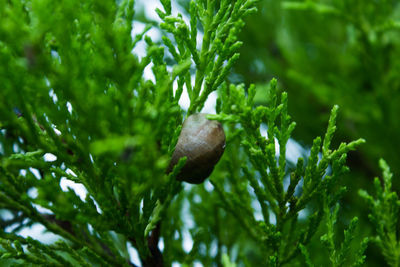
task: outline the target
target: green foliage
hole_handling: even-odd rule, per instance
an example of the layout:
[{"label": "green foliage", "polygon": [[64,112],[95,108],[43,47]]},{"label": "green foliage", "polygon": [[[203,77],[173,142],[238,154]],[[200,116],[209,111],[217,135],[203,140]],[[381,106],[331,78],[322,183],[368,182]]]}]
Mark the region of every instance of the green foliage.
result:
[{"label": "green foliage", "polygon": [[[175,261],[189,267],[199,262],[205,266],[289,266],[329,264],[335,266],[363,264],[367,238],[355,249],[353,239],[359,240],[356,217],[350,222],[342,238],[336,228],[340,201],[346,191],[342,178],[348,170],[346,164],[347,154],[363,143],[364,139],[333,145],[338,106],[332,108],[325,136],[314,138],[310,150],[295,162],[287,160],[287,147],[296,125],[289,115],[288,94],[278,90],[277,80],[255,86],[231,83],[229,75],[234,63],[239,59],[239,49],[243,43],[238,39],[246,16],[256,11],[257,0],[218,1],[206,0],[189,1],[186,14],[175,13],[170,0],[160,0],[163,8],[156,11],[162,22],[148,24],[141,33],[131,36],[136,19],[134,0],[108,1],[60,1],[38,0],[12,1],[0,0],[0,240],[0,260],[5,264],[67,266],[131,266],[132,246],[137,252],[142,266],[171,266]],[[227,137],[225,153],[207,182],[195,187],[176,181],[175,177],[187,161],[183,157],[170,173],[166,170],[178,139],[184,117],[202,110],[211,92],[217,92],[216,113],[207,118],[223,122]],[[389,262],[397,258],[396,228],[398,211],[397,195],[380,190],[378,208],[384,205],[386,212],[377,209],[371,218],[386,222],[378,231],[378,242]],[[38,224],[57,236],[58,241],[48,243],[21,235],[21,230]],[[310,10],[330,14],[340,14],[337,8],[312,2],[300,3],[283,3],[286,9]],[[66,181],[85,187],[86,193],[80,197],[71,186],[63,190],[61,185]],[[159,29],[163,36],[159,43],[145,34],[150,29]],[[178,105],[186,89],[190,103],[187,112]],[[145,55],[141,58],[134,52],[140,42],[146,45]],[[385,167],[385,190],[390,191],[390,175]],[[190,249],[183,244],[188,235],[194,241]],[[145,70],[151,70],[154,79],[145,78]],[[316,256],[320,251],[329,257],[321,259]],[[327,249],[315,248],[322,241]],[[385,242],[389,230],[391,243]],[[259,96],[265,101],[260,105]]]},{"label": "green foliage", "polygon": [[369,217],[376,230],[376,235],[373,241],[376,242],[381,249],[387,263],[391,266],[399,266],[400,262],[400,246],[398,238],[398,230],[400,202],[398,198],[397,193],[392,190],[392,174],[386,162],[382,158],[379,162],[379,164],[383,172],[382,182],[377,178],[374,179],[374,183],[376,195],[375,199],[364,190],[360,190],[359,193],[367,202],[370,209]]},{"label": "green foliage", "polygon": [[[320,204],[327,202],[328,207],[335,205],[345,188],[341,187],[337,189],[335,185],[339,184],[339,177],[348,169],[345,165],[346,153],[365,141],[361,139],[347,144],[343,143],[335,150],[331,150],[330,143],[336,128],[335,123],[337,111],[337,106],[333,107],[327,131],[322,143],[320,136],[314,140],[306,166],[302,157],[298,160],[296,168],[292,170],[287,168],[286,159],[286,145],[295,126],[287,112],[287,93],[282,93],[279,100],[277,95],[276,80],[271,80],[269,93],[270,101],[268,106],[253,107],[254,87],[250,89],[246,97],[242,86],[221,87],[221,99],[220,114],[208,117],[232,124],[232,129],[238,122],[241,126],[234,137],[243,146],[248,162],[242,163],[242,174],[238,177],[228,177],[232,188],[230,192],[223,189],[226,181],[211,180],[221,198],[222,204],[226,210],[234,214],[250,236],[267,251],[265,262],[269,261],[271,265],[278,266],[289,262],[299,253],[299,246],[309,243],[323,218],[324,206],[320,205],[312,209],[307,210],[312,214],[304,220],[299,218],[299,212],[306,208],[313,201]],[[263,221],[258,221],[254,219],[251,201],[252,196],[247,187],[251,187],[262,210]],[[267,136],[263,137],[260,131],[261,124],[268,124]],[[286,191],[284,187],[284,179],[291,180]],[[301,180],[301,192],[295,192]],[[275,218],[276,222],[271,222],[271,213]],[[279,152],[279,158],[275,157],[277,148]],[[300,224],[302,230],[294,231]],[[332,165],[331,171],[326,170]]]},{"label": "green foliage", "polygon": [[368,238],[364,238],[362,242],[356,259],[353,259],[354,262],[349,263],[349,262],[346,263],[351,247],[351,243],[356,235],[355,231],[358,225],[358,218],[356,217],[352,219],[350,223],[348,228],[344,232],[344,239],[340,247],[335,246],[335,234],[333,230],[336,223],[338,211],[339,211],[339,206],[337,203],[332,212],[330,212],[329,208],[325,206],[325,212],[327,215],[327,233],[322,236],[321,240],[328,250],[330,255],[330,260],[333,266],[359,266],[363,264],[365,257],[363,255],[368,243]]},{"label": "green foliage", "polygon": [[[244,25],[241,18],[254,11],[256,0],[247,1],[241,0],[233,3],[227,0],[222,0],[218,5],[216,1],[191,1],[189,10],[190,14],[190,26],[185,23],[180,13],[177,17],[171,15],[170,1],[162,1],[164,7],[166,12],[156,9],[157,13],[163,21],[160,25],[161,29],[173,34],[177,47],[174,46],[170,39],[164,36],[163,41],[168,48],[174,59],[178,63],[193,60],[196,68],[196,72],[194,86],[192,86],[190,73],[187,68],[185,73],[178,80],[178,88],[176,98],[178,100],[185,84],[190,100],[190,106],[188,112],[190,114],[201,110],[209,94],[217,89],[219,85],[223,82],[232,66],[239,57],[237,50],[243,43],[237,40],[238,33]],[[202,26],[204,34],[200,51],[196,50],[197,40],[197,25],[199,22]],[[191,67],[187,63],[186,67]]]},{"label": "green foliage", "polygon": [[[259,4],[260,14],[246,20],[246,30],[241,33],[244,43],[239,61],[235,66],[235,70],[246,84],[255,83],[262,85],[272,77],[279,77],[279,80],[287,89],[292,101],[289,109],[296,122],[303,126],[296,131],[296,139],[310,142],[323,126],[329,114],[331,105],[338,104],[342,110],[341,126],[337,134],[341,140],[350,140],[362,136],[369,142],[360,148],[360,154],[357,169],[365,173],[365,177],[377,175],[379,171],[376,163],[380,157],[386,158],[396,173],[400,171],[400,156],[391,146],[400,142],[400,125],[397,117],[399,113],[400,87],[398,76],[400,64],[400,40],[399,36],[400,6],[399,1],[315,0],[298,0],[280,1],[266,0]],[[311,115],[316,119],[310,120]]]},{"label": "green foliage", "polygon": [[[259,13],[246,19],[246,30],[240,34],[243,45],[239,51],[241,55],[229,79],[234,82],[243,82],[247,85],[256,84],[256,103],[264,105],[268,101],[262,93],[271,77],[277,77],[281,88],[285,88],[290,98],[289,112],[299,126],[291,137],[305,145],[309,144],[325,125],[332,105],[339,105],[341,110],[338,120],[335,145],[342,140],[350,141],[363,136],[367,142],[354,153],[349,154],[348,163],[352,171],[345,176],[347,191],[342,199],[338,224],[340,234],[353,217],[358,216],[361,236],[368,236],[376,229],[369,223],[367,205],[358,197],[354,197],[361,188],[371,193],[374,187],[370,177],[378,176],[380,172],[378,162],[379,158],[385,158],[395,175],[400,172],[400,155],[397,148],[400,141],[400,125],[398,121],[400,93],[399,87],[400,43],[399,35],[400,7],[399,1],[311,0],[291,0],[283,1],[265,0],[258,4]],[[376,243],[371,243],[366,251],[367,255],[366,266],[380,266],[384,260]],[[398,192],[400,188],[399,180],[393,179],[393,190]],[[314,246],[310,255],[316,255]]]},{"label": "green foliage", "polygon": [[[163,46],[155,43],[146,35],[147,55],[140,59],[132,51],[148,29],[132,39],[131,34],[134,15],[134,2],[127,0],[117,4],[112,1],[87,1],[83,3],[76,1],[57,3],[49,1],[2,1],[0,12],[2,20],[0,28],[0,79],[3,87],[0,93],[1,141],[2,146],[0,194],[1,208],[15,213],[22,212],[18,219],[3,223],[3,230],[14,224],[18,224],[17,230],[34,223],[40,223],[48,230],[66,239],[74,249],[78,258],[83,256],[88,262],[112,265],[125,265],[129,259],[121,254],[112,238],[115,234],[126,250],[127,241],[136,248],[144,265],[153,265],[157,254],[154,250],[158,244],[157,228],[174,196],[183,188],[174,178],[184,163],[184,159],[169,175],[164,173],[179,133],[182,120],[182,112],[178,104],[184,84],[191,96],[191,112],[199,111],[210,93],[221,84],[238,55],[234,53],[240,45],[236,36],[243,24],[241,18],[253,10],[255,1],[222,1],[220,7],[213,1],[193,1],[190,27],[179,17],[171,16],[170,1],[162,1],[166,12],[157,11],[164,21],[160,26],[175,35],[176,48],[166,36],[164,42],[176,59],[172,71],[167,70]],[[83,201],[70,189],[62,191],[59,183],[65,178],[83,185],[88,191]],[[18,247],[5,246],[7,258],[23,259],[27,254]],[[32,255],[46,253],[61,265],[63,257],[48,254],[45,246],[26,240],[36,251]],[[205,33],[200,51],[196,47],[197,29],[200,24]],[[152,63],[155,82],[143,78],[144,69]],[[191,59],[195,63],[196,75],[195,85],[192,90],[190,78]],[[46,160],[45,153],[52,153],[57,159],[50,162]],[[178,90],[174,95],[173,80],[178,80]],[[38,206],[48,209],[48,213],[39,213]],[[206,88],[199,94],[203,83]],[[33,188],[38,194],[30,194]]]}]

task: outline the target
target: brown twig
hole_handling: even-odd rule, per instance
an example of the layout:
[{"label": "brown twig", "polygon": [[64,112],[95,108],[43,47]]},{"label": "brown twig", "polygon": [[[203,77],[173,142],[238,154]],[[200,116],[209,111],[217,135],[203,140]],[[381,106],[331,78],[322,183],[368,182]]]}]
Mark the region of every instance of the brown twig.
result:
[{"label": "brown twig", "polygon": [[150,254],[147,258],[143,260],[143,267],[164,267],[163,256],[161,252],[158,247],[159,237],[160,239],[160,234],[161,222],[159,222],[156,226],[156,227],[150,234],[147,241],[150,252]]}]

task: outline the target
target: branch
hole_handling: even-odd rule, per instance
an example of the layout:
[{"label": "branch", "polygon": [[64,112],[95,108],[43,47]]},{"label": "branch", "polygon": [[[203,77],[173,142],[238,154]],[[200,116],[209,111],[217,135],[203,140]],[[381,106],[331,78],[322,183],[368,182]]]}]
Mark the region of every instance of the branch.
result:
[{"label": "branch", "polygon": [[164,265],[163,260],[163,256],[161,252],[158,247],[159,237],[160,239],[160,234],[161,222],[159,222],[156,226],[156,228],[152,230],[147,240],[150,253],[147,257],[143,262],[143,267],[163,267]]}]

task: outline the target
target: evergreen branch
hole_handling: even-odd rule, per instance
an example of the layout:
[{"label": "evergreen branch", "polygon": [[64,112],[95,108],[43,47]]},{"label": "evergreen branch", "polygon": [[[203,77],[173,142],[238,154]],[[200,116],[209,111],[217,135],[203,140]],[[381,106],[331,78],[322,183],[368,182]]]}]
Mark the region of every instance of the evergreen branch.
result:
[{"label": "evergreen branch", "polygon": [[307,249],[304,245],[300,244],[299,243],[299,247],[302,254],[304,256],[305,262],[308,267],[312,267],[314,266],[311,261],[309,253]]},{"label": "evergreen branch", "polygon": [[392,179],[392,174],[388,165],[383,159],[380,159],[379,164],[383,173],[383,179],[382,184],[378,178],[375,178],[374,182],[376,194],[375,198],[363,190],[359,190],[359,195],[366,200],[370,209],[369,217],[376,229],[375,241],[381,249],[386,262],[391,266],[398,266],[400,263],[400,243],[397,237],[397,226],[400,213],[400,202],[396,192],[391,191]]},{"label": "evergreen branch", "polygon": [[247,167],[243,166],[242,169],[250,183],[250,184],[254,191],[259,203],[260,203],[264,220],[268,225],[269,219],[269,214],[268,207],[266,203],[268,201],[272,208],[275,213],[277,212],[277,208],[273,199],[267,194],[263,191],[259,184],[259,183],[249,171]]},{"label": "evergreen branch", "polygon": [[220,196],[221,201],[223,202],[225,209],[232,213],[239,222],[250,236],[252,239],[258,242],[261,241],[260,236],[256,233],[254,232],[254,228],[248,225],[248,224],[238,212],[237,214],[238,211],[227,199],[223,192],[215,182],[211,181],[210,180],[211,183],[214,187],[216,191]]},{"label": "evergreen branch", "polygon": [[57,250],[66,252],[67,253],[73,257],[73,259],[77,261],[77,263],[81,265],[82,266],[87,267],[91,266],[84,257],[84,256],[79,253],[79,252],[72,248],[67,244],[63,241],[59,240],[61,241],[58,241],[53,245],[51,247]]},{"label": "evergreen branch", "polygon": [[[148,21],[140,14],[136,18],[134,0],[81,2],[74,0],[57,4],[48,0],[28,2],[0,0],[0,37],[0,79],[2,87],[0,91],[0,208],[12,214],[12,219],[0,218],[0,227],[12,229],[10,234],[0,230],[0,257],[17,265],[84,266],[134,266],[128,259],[127,240],[137,250],[143,266],[169,266],[173,261],[189,265],[199,262],[206,266],[218,261],[217,265],[266,265],[277,266],[301,264],[301,253],[307,266],[313,266],[315,243],[322,239],[326,244],[332,265],[361,265],[364,261],[368,239],[363,239],[359,248],[354,245],[357,233],[357,218],[353,219],[345,230],[342,242],[337,244],[337,233],[334,229],[338,214],[338,204],[346,189],[340,179],[347,170],[346,161],[347,153],[363,143],[363,138],[332,149],[338,106],[333,106],[324,138],[315,138],[308,158],[298,160],[295,168],[286,158],[287,146],[296,125],[289,116],[287,93],[280,92],[275,78],[266,86],[233,85],[226,79],[239,56],[241,44],[239,35],[244,26],[244,18],[256,10],[257,0],[194,0],[186,5],[189,22],[182,14],[173,12],[171,0],[160,0],[163,9],[156,9],[162,23],[148,22],[143,31],[135,36],[131,35],[137,21]],[[207,116],[225,123],[226,137],[225,155],[213,173],[214,192],[206,186],[183,186],[175,177],[184,164],[184,159],[171,171],[166,169],[179,137],[183,117],[202,110],[209,95],[215,91],[219,92],[216,107],[218,115]],[[373,55],[394,42],[385,30],[397,28],[392,18],[375,18],[371,21],[362,14],[362,8],[371,9],[375,4],[356,5],[361,11],[353,18],[347,3],[324,4],[317,1],[279,3],[286,9],[310,10],[320,14],[331,14],[348,22],[348,35],[363,53]],[[389,167],[382,160],[383,179],[374,181],[376,196],[360,191],[371,208],[370,220],[376,229],[375,240],[390,265],[397,266],[399,262],[398,222],[400,202],[393,188]],[[49,245],[16,235],[18,231],[37,222],[64,240]],[[315,90],[333,89],[289,68],[288,75]],[[64,178],[82,185],[88,190],[84,201],[71,189],[63,191],[60,184]],[[145,34],[151,28],[162,29],[162,43],[158,43]],[[179,106],[185,87],[189,95],[190,105],[186,115]],[[147,47],[143,59],[132,50],[143,38]],[[188,229],[195,243],[188,253],[182,244]],[[267,87],[265,106],[259,105],[256,91]],[[195,207],[191,212],[193,222],[181,216],[187,204]],[[46,161],[45,153],[51,153],[58,158],[51,162]],[[37,205],[50,210],[53,214],[41,214]],[[220,200],[222,211],[214,205],[215,196]],[[279,43],[279,51],[288,37],[286,33]],[[155,79],[148,80],[145,71],[150,70]],[[253,204],[261,207],[262,219]],[[163,252],[158,246],[162,239],[164,244]],[[332,78],[330,84],[344,80]],[[323,239],[312,238],[321,233]],[[324,90],[318,97],[326,97]],[[391,6],[382,4],[382,10]],[[232,222],[224,219],[234,217]]]},{"label": "evergreen branch", "polygon": [[[63,221],[55,219],[54,220],[54,216],[48,215],[43,215],[38,212],[34,208],[30,206],[26,206],[25,204],[15,200],[15,199],[8,198],[1,193],[0,194],[0,199],[10,204],[10,206],[17,208],[19,210],[24,212],[25,216],[29,217],[34,221],[41,223],[46,229],[73,242],[78,245],[83,246],[88,246],[87,249],[92,255],[97,254],[101,255],[102,258],[106,259],[107,262],[111,263],[115,262],[113,258],[104,253],[105,252],[96,248],[91,244],[86,243],[85,240],[80,239],[74,235],[72,230],[68,221]],[[123,259],[117,258],[120,262]]]}]

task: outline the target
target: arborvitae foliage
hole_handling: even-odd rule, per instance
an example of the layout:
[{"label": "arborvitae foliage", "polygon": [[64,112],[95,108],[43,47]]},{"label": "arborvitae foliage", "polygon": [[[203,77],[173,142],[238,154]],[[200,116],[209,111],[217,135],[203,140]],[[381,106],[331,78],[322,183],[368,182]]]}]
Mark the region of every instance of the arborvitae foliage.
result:
[{"label": "arborvitae foliage", "polygon": [[[241,32],[240,38],[244,43],[240,50],[241,55],[234,67],[235,75],[230,77],[233,81],[243,82],[247,85],[253,83],[260,87],[264,86],[272,77],[278,77],[279,84],[287,91],[290,99],[289,112],[300,127],[296,128],[292,137],[304,144],[309,144],[325,124],[332,106],[336,104],[340,106],[336,138],[333,143],[362,137],[367,140],[366,144],[359,147],[355,153],[350,153],[348,163],[352,170],[345,179],[348,190],[343,199],[339,213],[338,228],[343,227],[353,216],[358,216],[361,235],[369,235],[374,230],[368,219],[368,205],[358,197],[354,197],[361,187],[371,193],[373,189],[372,177],[378,176],[380,172],[378,162],[379,158],[385,158],[396,177],[400,171],[400,155],[397,148],[400,141],[400,124],[398,118],[400,111],[400,84],[398,79],[400,62],[400,2],[383,0],[373,1],[343,0],[289,0],[283,1],[265,0],[258,3],[259,12],[246,18],[246,30]],[[366,266],[378,266],[385,260],[379,254],[379,249],[374,242],[368,246]],[[393,190],[398,192],[400,188],[399,179],[393,179]],[[258,98],[258,103],[265,102],[262,98]]]},{"label": "arborvitae foliage", "polygon": [[[239,56],[237,51],[241,44],[237,36],[244,25],[242,18],[255,10],[256,0],[223,1],[199,0],[190,2],[190,20],[187,24],[181,14],[175,15],[168,0],[161,0],[164,10],[156,10],[163,23],[154,26],[163,30],[162,43],[156,43],[144,33],[131,37],[134,17],[134,1],[57,1],[42,0],[12,1],[0,0],[0,214],[0,255],[2,263],[19,265],[84,266],[132,266],[130,245],[137,250],[142,266],[169,266],[174,262],[190,265],[201,263],[205,266],[277,266],[311,264],[320,250],[309,251],[322,240],[327,246],[325,262],[337,266],[349,263],[362,264],[366,241],[354,251],[349,249],[356,234],[356,218],[352,220],[340,245],[335,245],[335,226],[339,200],[345,190],[342,174],[347,171],[346,154],[362,143],[361,139],[332,148],[331,143],[336,127],[337,106],[333,107],[325,136],[315,138],[308,155],[293,162],[286,160],[286,146],[295,126],[288,114],[288,95],[277,90],[277,82],[274,78],[262,93],[268,96],[266,106],[255,106],[256,87],[230,84],[226,78],[232,66]],[[175,180],[175,176],[185,163],[184,157],[169,174],[166,170],[180,132],[183,119],[190,114],[201,111],[209,95],[217,90],[216,114],[208,118],[224,122],[227,138],[225,154],[207,182],[197,186],[189,186]],[[39,223],[60,239],[54,243],[46,243],[20,234],[20,230]],[[62,180],[85,186],[86,194],[82,200],[73,189],[61,190]],[[146,55],[140,58],[131,51],[143,39],[147,45]],[[191,104],[186,112],[178,104],[185,88]],[[144,69],[151,67],[155,80],[144,79]],[[194,241],[188,250],[182,242],[186,234]]]},{"label": "arborvitae foliage", "polygon": [[398,228],[400,212],[400,202],[397,193],[392,190],[392,174],[386,162],[382,158],[379,162],[379,164],[383,172],[383,179],[376,178],[374,179],[375,191],[375,197],[371,196],[365,190],[360,190],[359,193],[367,202],[370,209],[369,217],[376,230],[376,235],[373,239],[381,249],[387,263],[391,266],[399,266],[400,262],[400,245],[398,235]]},{"label": "arborvitae foliage", "polygon": [[[295,128],[295,124],[287,113],[287,96],[284,92],[278,99],[276,89],[276,80],[272,80],[270,85],[268,106],[259,106],[254,108],[255,87],[250,87],[246,97],[242,86],[221,86],[220,95],[221,104],[216,107],[220,114],[211,117],[230,124],[233,132],[233,137],[229,139],[228,145],[239,143],[235,146],[241,146],[245,155],[241,161],[238,158],[237,163],[241,164],[241,171],[235,171],[232,158],[226,159],[227,177],[211,180],[225,210],[233,214],[248,234],[260,247],[267,262],[273,266],[280,266],[290,262],[299,252],[300,247],[309,244],[324,216],[324,209],[328,209],[336,204],[345,188],[339,185],[341,174],[347,170],[345,163],[347,152],[365,141],[361,139],[347,144],[343,143],[336,149],[330,148],[331,140],[336,128],[335,123],[337,112],[337,106],[333,107],[326,134],[322,140],[319,136],[315,139],[305,165],[303,158],[298,159],[295,168],[288,168],[285,149],[290,135]],[[261,208],[262,220],[255,220],[252,203],[255,199]],[[266,137],[262,136],[259,128],[263,124],[268,126]],[[308,215],[302,218],[299,214],[301,210],[306,210]],[[328,227],[330,232],[333,228],[333,224]],[[242,127],[235,127],[238,123]],[[301,188],[297,187],[301,182]]]},{"label": "arborvitae foliage", "polygon": [[[369,183],[369,177],[379,174],[377,162],[383,156],[396,172],[400,171],[400,154],[392,148],[393,143],[400,143],[400,124],[397,118],[400,113],[400,85],[398,77],[400,62],[400,2],[388,0],[370,1],[348,0],[288,0],[284,1],[264,0],[259,3],[260,13],[247,18],[246,31],[241,32],[241,39],[248,40],[241,49],[241,56],[234,69],[246,83],[264,83],[272,77],[279,77],[280,83],[284,84],[292,100],[289,108],[295,120],[304,127],[298,127],[295,136],[302,140],[311,140],[319,131],[325,122],[331,106],[337,103],[341,108],[341,126],[337,133],[341,139],[350,140],[361,136],[369,142],[359,149],[360,153],[354,165],[364,174],[365,186]],[[309,120],[309,116],[315,116],[315,120]]]}]

